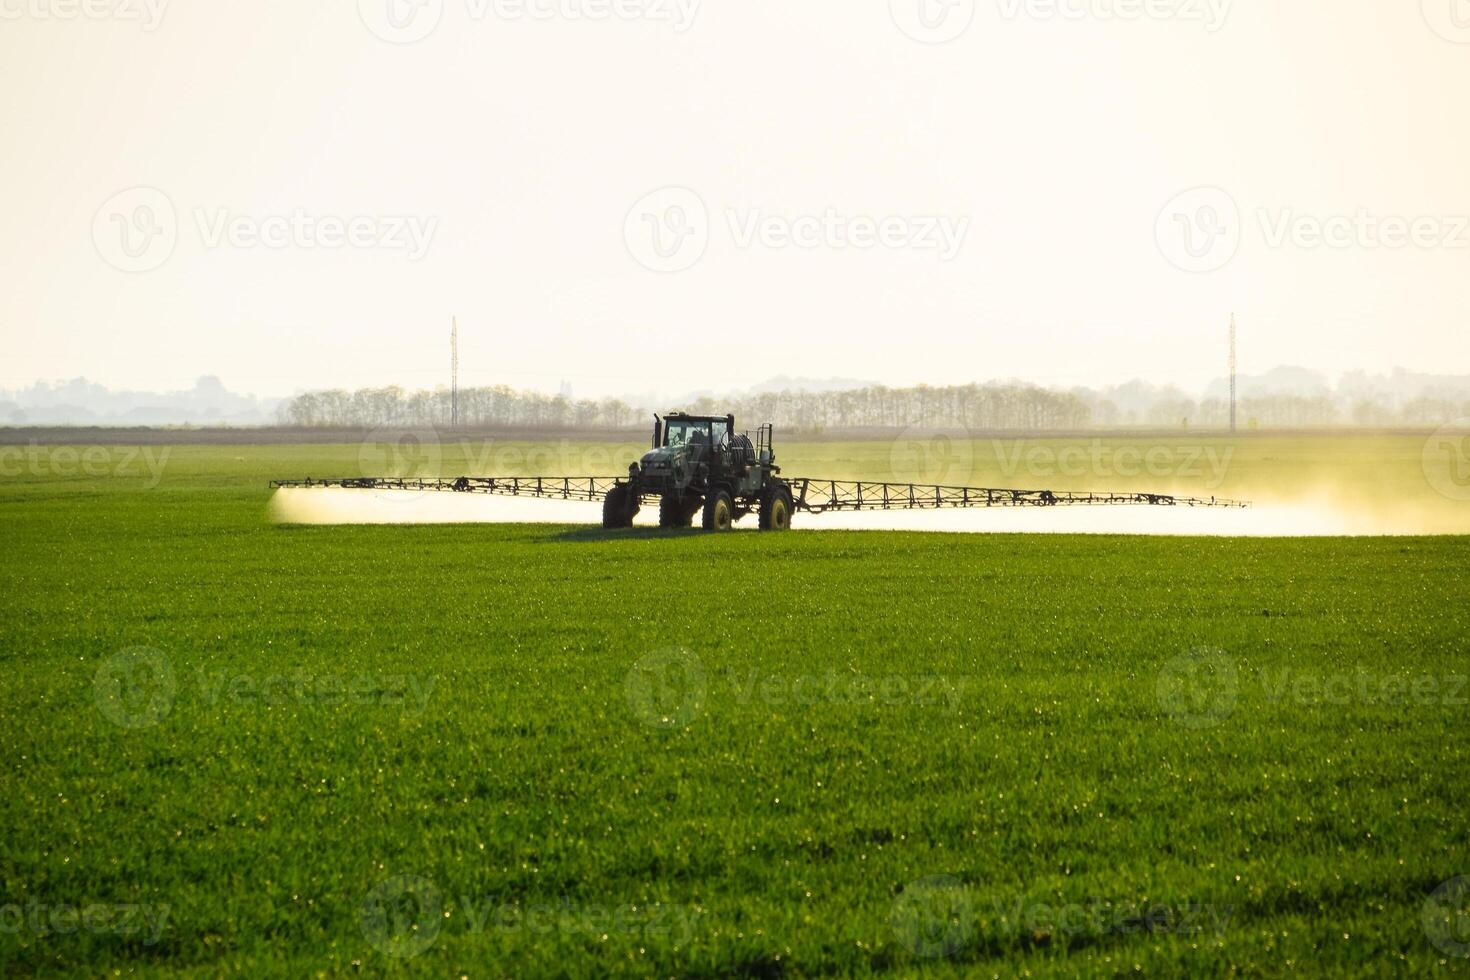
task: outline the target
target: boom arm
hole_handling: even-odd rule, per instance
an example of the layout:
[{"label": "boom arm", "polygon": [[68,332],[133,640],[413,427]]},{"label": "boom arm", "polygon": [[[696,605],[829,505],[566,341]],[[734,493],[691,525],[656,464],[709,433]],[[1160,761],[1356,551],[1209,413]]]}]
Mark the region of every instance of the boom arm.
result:
[{"label": "boom arm", "polygon": [[[1220,498],[1181,497],[1165,494],[1126,492],[1088,492],[958,487],[788,478],[796,509],[817,514],[830,511],[909,510],[1041,506],[1175,506],[1228,508],[1247,508],[1249,502]],[[627,478],[615,477],[463,477],[455,478],[356,478],[270,482],[271,489],[324,488],[460,492],[535,498],[598,501]]]}]

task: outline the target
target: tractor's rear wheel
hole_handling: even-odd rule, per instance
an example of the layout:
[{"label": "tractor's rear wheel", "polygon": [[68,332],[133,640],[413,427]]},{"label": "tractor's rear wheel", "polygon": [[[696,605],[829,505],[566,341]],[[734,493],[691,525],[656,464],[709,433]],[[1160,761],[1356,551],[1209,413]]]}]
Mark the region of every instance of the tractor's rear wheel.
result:
[{"label": "tractor's rear wheel", "polygon": [[603,529],[619,529],[632,527],[633,518],[639,508],[638,501],[630,501],[628,484],[620,484],[611,489],[605,497],[603,504]]},{"label": "tractor's rear wheel", "polygon": [[784,486],[773,486],[762,498],[759,513],[759,526],[761,530],[785,531],[790,529],[793,505],[789,490]]},{"label": "tractor's rear wheel", "polygon": [[732,529],[734,518],[734,506],[730,494],[723,490],[717,490],[706,498],[703,510],[702,526],[705,531],[727,531]]},{"label": "tractor's rear wheel", "polygon": [[679,499],[666,496],[660,499],[659,527],[668,529],[687,528],[691,526],[694,514],[698,508],[698,500]]}]

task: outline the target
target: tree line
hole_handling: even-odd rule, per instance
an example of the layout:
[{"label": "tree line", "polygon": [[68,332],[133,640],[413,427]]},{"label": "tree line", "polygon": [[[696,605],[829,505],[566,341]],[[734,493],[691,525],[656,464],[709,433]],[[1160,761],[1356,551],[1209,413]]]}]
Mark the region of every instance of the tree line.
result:
[{"label": "tree line", "polygon": [[[770,422],[783,429],[810,431],[838,428],[926,426],[980,429],[1074,429],[1088,426],[1092,414],[1087,404],[1075,394],[1016,384],[971,385],[950,387],[868,388],[846,391],[765,393],[722,399],[704,396],[680,406],[659,406],[658,411],[679,410],[708,415],[734,413],[744,426]],[[633,406],[619,399],[585,400],[495,386],[460,390],[458,416],[461,425],[518,428],[630,428],[649,422],[655,409]],[[334,390],[302,394],[283,404],[278,415],[281,424],[306,427],[433,427],[450,425],[453,410],[448,390],[411,391],[391,386],[353,391]]]},{"label": "tree line", "polygon": [[[1145,404],[1122,407],[1105,393],[1083,388],[1061,391],[1018,383],[990,383],[942,387],[891,388],[880,386],[829,392],[789,391],[724,398],[702,397],[683,405],[648,408],[616,399],[586,400],[498,386],[462,389],[459,394],[459,423],[464,426],[539,429],[628,429],[650,422],[653,411],[681,410],[708,415],[734,413],[743,427],[770,421],[783,430],[812,432],[846,428],[954,427],[977,431],[1054,431],[1133,426],[1217,429],[1229,427],[1229,403],[1221,399],[1193,400],[1174,388],[1155,389]],[[1241,428],[1307,428],[1341,426],[1439,425],[1470,416],[1470,402],[1428,395],[1399,404],[1326,395],[1274,395],[1243,398],[1236,413]],[[448,426],[452,419],[451,395],[447,389],[411,391],[393,386],[352,391],[332,390],[302,394],[281,405],[278,421],[288,426],[361,428]]]}]

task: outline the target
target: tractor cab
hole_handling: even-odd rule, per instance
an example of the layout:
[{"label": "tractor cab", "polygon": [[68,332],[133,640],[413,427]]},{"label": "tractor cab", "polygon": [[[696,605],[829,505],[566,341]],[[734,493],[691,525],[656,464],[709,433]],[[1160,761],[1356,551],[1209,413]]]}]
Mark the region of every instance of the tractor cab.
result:
[{"label": "tractor cab", "polygon": [[728,450],[732,439],[733,417],[702,417],[676,414],[655,422],[654,449],[667,448],[692,447],[700,458]]},{"label": "tractor cab", "polygon": [[683,413],[671,413],[663,418],[656,416],[651,450],[643,459],[644,466],[692,471],[699,469],[717,475],[737,475],[760,466],[771,467],[774,461],[770,446],[770,426],[762,426],[758,433],[757,443],[753,443],[748,434],[735,431],[735,416],[700,416]]}]

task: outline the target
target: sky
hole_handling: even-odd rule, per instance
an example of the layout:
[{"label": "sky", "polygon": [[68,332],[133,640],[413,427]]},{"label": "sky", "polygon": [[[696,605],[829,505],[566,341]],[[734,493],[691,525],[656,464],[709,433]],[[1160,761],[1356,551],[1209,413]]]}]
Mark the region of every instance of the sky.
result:
[{"label": "sky", "polygon": [[1016,378],[1048,385],[1102,385],[1140,378],[1198,389],[1224,372],[1228,316],[1239,314],[1243,372],[1296,363],[1332,374],[1354,368],[1470,372],[1470,0],[343,0],[0,0],[0,269],[0,388],[81,376],[117,388],[177,390],[210,373],[232,390],[277,396],[312,388],[448,384],[450,317],[460,322],[461,384],[572,390],[579,396],[737,389],[776,376],[854,378],[899,385]]}]

